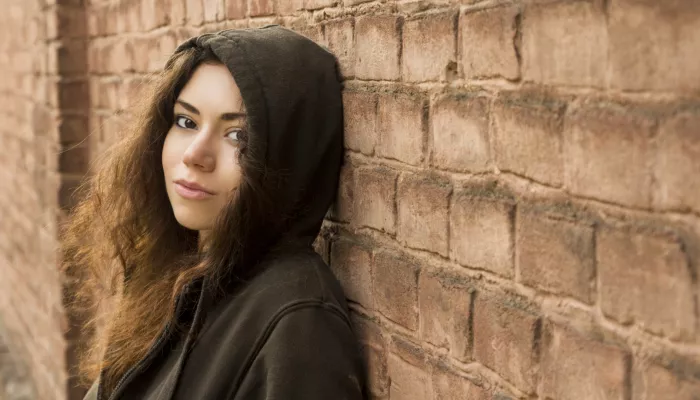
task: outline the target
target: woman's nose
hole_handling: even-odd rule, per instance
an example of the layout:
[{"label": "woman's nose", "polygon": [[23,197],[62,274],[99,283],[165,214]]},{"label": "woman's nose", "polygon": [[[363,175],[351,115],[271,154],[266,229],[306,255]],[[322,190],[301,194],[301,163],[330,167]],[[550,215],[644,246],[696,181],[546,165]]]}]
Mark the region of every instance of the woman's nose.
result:
[{"label": "woman's nose", "polygon": [[196,135],[183,154],[183,162],[190,167],[194,167],[206,172],[214,170],[216,165],[216,161],[214,145],[209,133],[206,129],[201,129]]}]

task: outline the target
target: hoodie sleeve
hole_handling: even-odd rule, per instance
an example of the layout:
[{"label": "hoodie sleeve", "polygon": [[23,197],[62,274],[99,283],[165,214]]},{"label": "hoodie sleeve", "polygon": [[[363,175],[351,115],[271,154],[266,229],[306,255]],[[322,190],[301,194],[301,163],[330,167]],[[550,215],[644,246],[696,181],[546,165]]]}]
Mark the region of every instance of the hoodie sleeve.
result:
[{"label": "hoodie sleeve", "polygon": [[279,321],[256,357],[232,400],[324,400],[329,399],[348,400],[365,399],[365,383],[362,371],[362,361],[358,344],[349,325],[340,313],[318,304],[287,312]]}]

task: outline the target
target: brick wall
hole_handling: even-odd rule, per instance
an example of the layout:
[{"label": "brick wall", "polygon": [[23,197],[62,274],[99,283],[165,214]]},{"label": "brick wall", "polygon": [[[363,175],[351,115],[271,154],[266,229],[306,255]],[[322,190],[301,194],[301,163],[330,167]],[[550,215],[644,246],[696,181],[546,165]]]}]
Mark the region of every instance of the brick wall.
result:
[{"label": "brick wall", "polygon": [[[345,79],[346,155],[338,202],[330,214],[317,245],[345,286],[369,364],[372,391],[377,399],[616,399],[695,399],[700,390],[700,128],[700,5],[692,0],[657,1],[645,0],[461,0],[168,0],[66,1],[64,6],[31,6],[25,1],[0,1],[15,6],[3,15],[3,29],[30,30],[27,20],[63,21],[57,34],[41,31],[27,47],[29,34],[2,36],[2,116],[7,121],[0,132],[10,151],[1,153],[4,178],[16,189],[1,197],[2,227],[2,316],[17,327],[21,345],[29,350],[43,398],[62,383],[58,366],[60,299],[53,266],[54,216],[45,203],[32,203],[42,187],[56,191],[57,169],[63,172],[60,205],[70,205],[68,194],[90,160],[118,137],[125,113],[149,73],[159,70],[178,42],[203,32],[280,23],[301,32],[337,53]],[[33,123],[32,106],[58,117],[64,129],[44,137]],[[50,159],[59,135],[67,152],[58,166]],[[58,60],[38,69],[30,60],[47,56]],[[60,126],[47,116],[47,130],[53,132]],[[66,101],[51,103],[58,90]]]}]

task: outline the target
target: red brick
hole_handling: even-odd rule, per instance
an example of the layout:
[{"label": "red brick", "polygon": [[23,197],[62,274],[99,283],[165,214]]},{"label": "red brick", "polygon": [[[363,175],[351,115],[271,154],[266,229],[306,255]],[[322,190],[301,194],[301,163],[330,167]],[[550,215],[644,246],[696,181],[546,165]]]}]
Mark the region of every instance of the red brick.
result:
[{"label": "red brick", "polygon": [[397,173],[388,169],[382,168],[361,168],[356,171],[355,188],[360,188],[363,190],[354,190],[354,203],[353,212],[354,222],[360,226],[367,226],[390,233],[395,233],[395,205]]},{"label": "red brick", "polygon": [[473,322],[474,338],[474,359],[493,370],[524,392],[531,393],[535,390],[537,367],[535,349],[535,343],[540,326],[540,320],[536,315],[527,309],[528,305],[518,298],[501,294],[477,293],[474,303],[474,318]]},{"label": "red brick", "polygon": [[639,362],[635,362],[632,381],[632,399],[657,400],[665,400],[671,398],[675,400],[697,400],[700,392],[700,379],[684,379],[671,371],[660,366],[652,364]]},{"label": "red brick", "polygon": [[452,12],[435,14],[422,18],[406,21],[403,28],[402,72],[404,81],[416,82],[442,80],[446,80],[446,71],[456,63],[455,52],[455,22],[456,14]]},{"label": "red brick", "polygon": [[343,93],[345,131],[344,134],[346,148],[368,155],[374,154],[375,148],[377,141],[377,97],[374,93],[368,92],[356,92],[345,90]]},{"label": "red brick", "polygon": [[204,11],[203,0],[186,0],[186,7],[187,15],[186,20],[188,25],[198,26],[202,24],[204,20]]},{"label": "red brick", "polygon": [[381,251],[376,254],[372,268],[373,296],[377,309],[388,318],[398,324],[411,330],[417,330],[418,326],[417,287],[419,271],[416,261],[404,255],[386,251]]},{"label": "red brick", "polygon": [[589,303],[593,301],[595,272],[595,265],[594,238],[593,229],[589,226],[562,220],[555,220],[539,215],[524,213],[519,213],[516,236],[517,256],[517,261],[520,271],[521,281],[527,285],[576,298],[584,302]]},{"label": "red brick", "polygon": [[700,74],[700,61],[696,58],[687,56],[695,53],[700,46],[700,3],[693,1],[671,1],[659,2],[651,0],[618,0],[610,3],[609,20],[611,86],[625,90],[668,90],[691,91],[700,89],[700,82],[697,78]]},{"label": "red brick", "polygon": [[498,76],[508,79],[517,79],[520,75],[518,58],[516,54],[515,40],[516,34],[516,21],[520,16],[520,10],[518,6],[508,6],[466,13],[460,15],[460,55],[464,76],[468,78],[494,77]]},{"label": "red brick", "polygon": [[650,142],[654,120],[639,113],[634,113],[613,105],[601,106],[584,106],[571,110],[565,118],[564,138],[567,184],[572,193],[631,206],[649,207],[651,198],[651,174],[647,165],[652,157]]},{"label": "red brick", "polygon": [[353,167],[346,163],[342,168],[340,174],[339,179],[338,194],[334,203],[331,209],[331,217],[336,220],[346,222],[352,220],[355,184],[355,175]]},{"label": "red brick", "polygon": [[332,243],[331,256],[331,266],[336,276],[341,283],[347,298],[362,305],[364,307],[369,310],[373,310],[372,291],[371,258],[371,253],[369,249],[357,242],[347,238],[342,238]]},{"label": "red brick", "polygon": [[383,94],[378,97],[378,114],[379,142],[377,148],[377,154],[382,157],[390,158],[414,165],[421,163],[423,159],[424,136],[424,115],[427,108],[427,101],[422,94],[404,93]]},{"label": "red brick", "polygon": [[305,8],[309,10],[314,10],[323,8],[328,7],[335,6],[341,0],[305,0]]},{"label": "red brick", "polygon": [[661,208],[700,211],[700,161],[700,129],[700,115],[694,112],[686,112],[675,116],[661,124],[660,131],[656,139],[658,150],[655,172],[657,184],[655,188],[654,199],[655,205]]},{"label": "red brick", "polygon": [[[226,0],[226,19],[233,20],[242,19],[246,17],[248,9],[248,0]],[[285,3],[284,1],[281,3]]]},{"label": "red brick", "polygon": [[451,371],[445,367],[435,367],[433,370],[432,383],[435,393],[435,400],[490,400],[494,399],[489,390],[477,385],[465,377],[457,373]]},{"label": "red brick", "polygon": [[273,0],[249,0],[250,4],[249,5],[250,17],[270,15],[274,14],[274,5]]},{"label": "red brick", "polygon": [[525,80],[539,83],[604,87],[608,48],[608,37],[606,29],[606,22],[601,0],[563,2],[531,5],[526,9],[522,23],[522,44],[523,76]]},{"label": "red brick", "polygon": [[353,19],[346,19],[330,22],[325,25],[325,39],[329,49],[335,54],[339,62],[341,73],[345,78],[354,76],[355,63],[356,59],[355,53],[354,34],[354,23]]},{"label": "red brick", "polygon": [[437,100],[433,107],[431,118],[432,152],[431,157],[431,164],[441,169],[476,172],[483,172],[489,170],[490,162],[490,155],[488,133],[489,126],[488,115],[488,101],[485,97],[481,97],[464,94],[454,94],[444,96]]},{"label": "red brick", "polygon": [[400,18],[396,16],[384,15],[382,16],[363,16],[358,18],[356,24],[356,51],[357,59],[355,69],[356,76],[361,79],[380,80],[398,80],[400,76],[399,59],[401,43],[399,32]]},{"label": "red brick", "polygon": [[448,349],[451,357],[467,362],[470,355],[469,341],[470,331],[469,323],[471,302],[471,290],[466,281],[457,276],[432,274],[423,273],[420,278],[419,287],[420,330],[422,339],[436,346]]},{"label": "red brick", "polygon": [[370,391],[376,397],[380,398],[388,394],[389,389],[387,365],[387,353],[386,344],[383,338],[381,329],[373,322],[365,318],[354,313],[351,313],[351,318],[354,330],[363,348],[367,370]]},{"label": "red brick", "polygon": [[388,370],[391,381],[390,394],[390,399],[411,400],[432,400],[433,396],[432,381],[430,375],[420,367],[412,365],[400,358],[390,353],[388,359]]},{"label": "red brick", "polygon": [[560,400],[602,399],[609,400],[627,400],[625,385],[627,378],[626,373],[629,363],[629,356],[619,348],[606,344],[593,341],[558,327],[547,327],[544,331],[542,356],[539,388],[538,392],[541,398],[550,398]]},{"label": "red brick", "polygon": [[410,247],[432,251],[447,257],[448,247],[448,240],[447,236],[449,197],[451,190],[449,182],[443,182],[432,177],[426,176],[403,175],[398,181],[397,211],[398,215],[398,232],[397,237],[399,241]]},{"label": "red brick", "polygon": [[676,339],[694,337],[696,320],[694,310],[692,278],[686,255],[681,244],[665,238],[605,229],[599,232],[597,239],[597,258],[602,309],[605,314],[623,323],[636,323],[648,331]]},{"label": "red brick", "polygon": [[454,196],[450,219],[450,256],[459,263],[467,267],[487,270],[503,276],[513,277],[513,216],[514,210],[513,206],[499,201],[493,200],[474,198],[464,194],[458,194]]},{"label": "red brick", "polygon": [[225,18],[224,0],[204,0],[203,9],[204,21],[207,22],[221,21]]}]

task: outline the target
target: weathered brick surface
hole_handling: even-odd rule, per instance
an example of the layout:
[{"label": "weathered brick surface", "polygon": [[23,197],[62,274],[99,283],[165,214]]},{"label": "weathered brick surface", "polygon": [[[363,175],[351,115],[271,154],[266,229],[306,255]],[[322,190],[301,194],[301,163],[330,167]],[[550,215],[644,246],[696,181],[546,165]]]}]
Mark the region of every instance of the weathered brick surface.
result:
[{"label": "weathered brick surface", "polygon": [[642,113],[634,113],[616,106],[586,105],[570,110],[565,119],[564,138],[567,184],[572,192],[585,196],[636,207],[649,207],[651,199],[651,173],[648,162],[653,156],[650,141],[654,122]]},{"label": "weathered brick surface", "polygon": [[397,199],[398,227],[398,240],[404,242],[407,246],[432,251],[447,257],[448,243],[448,219],[449,195],[451,191],[449,183],[437,181],[431,177],[404,175],[398,179]]},{"label": "weathered brick surface", "polygon": [[466,79],[476,78],[495,77],[499,76],[508,79],[515,79],[519,77],[520,71],[519,64],[516,52],[517,21],[520,17],[520,11],[518,6],[509,6],[463,13],[460,17],[460,38],[461,60],[463,72]]},{"label": "weathered brick surface", "polygon": [[618,347],[588,339],[580,335],[557,326],[547,326],[543,333],[541,363],[541,378],[538,390],[541,397],[562,400],[597,399],[614,400],[624,400],[628,398],[626,392],[627,371],[629,370],[629,355]]},{"label": "weathered brick surface", "polygon": [[142,89],[180,41],[201,33],[279,23],[302,33],[337,54],[344,87],[346,155],[336,202],[314,247],[328,261],[350,300],[354,327],[362,343],[373,399],[622,399],[626,400],[695,399],[698,390],[698,274],[700,239],[700,156],[698,132],[698,55],[700,8],[695,0],[478,1],[474,0],[160,0],[64,1],[0,0],[0,141],[0,178],[5,186],[0,201],[0,313],[41,399],[83,398],[64,370],[75,361],[75,335],[61,331],[76,322],[64,316],[54,250],[59,217],[75,200],[73,193],[89,161],[126,133],[123,112],[136,104]]},{"label": "weathered brick surface", "polygon": [[441,169],[476,172],[486,171],[490,165],[491,155],[488,134],[489,125],[488,118],[488,99],[484,97],[460,94],[442,96],[432,105],[431,126],[432,149],[431,160],[432,164]]},{"label": "weathered brick surface", "polygon": [[487,199],[480,199],[468,196],[461,193],[455,193],[451,212],[450,227],[450,256],[464,266],[487,270],[508,277],[512,277],[514,273],[513,268],[513,206],[504,203]]},{"label": "weathered brick surface", "polygon": [[526,7],[522,23],[522,43],[523,79],[550,85],[567,85],[601,87],[605,85],[605,78],[608,48],[608,39],[605,16],[603,10],[603,2],[598,0],[559,2],[553,4],[537,3]]},{"label": "weathered brick surface", "polygon": [[595,250],[593,229],[589,226],[562,220],[555,220],[542,215],[527,213],[519,213],[517,222],[516,241],[517,264],[519,268],[521,280],[525,284],[556,293],[573,297],[588,303],[592,302],[595,286],[593,282],[595,275]]},{"label": "weathered brick surface", "polygon": [[686,338],[695,337],[696,317],[694,310],[693,289],[690,267],[679,243],[664,238],[612,230],[602,230],[597,237],[597,260],[600,277],[601,307],[606,314],[623,323],[636,323],[643,328],[655,333],[674,338]]},{"label": "weathered brick surface", "polygon": [[372,271],[373,294],[377,308],[380,312],[393,321],[409,329],[414,330],[418,329],[418,322],[417,289],[419,270],[416,260],[401,254],[385,251],[381,251],[375,255]]},{"label": "weathered brick surface", "polygon": [[527,304],[521,304],[522,300],[502,294],[478,293],[474,301],[474,358],[481,363],[503,376],[521,390],[527,393],[534,391],[537,374],[535,341],[539,340],[540,321],[537,316],[527,309]]},{"label": "weathered brick surface", "polygon": [[373,80],[397,80],[400,76],[399,60],[401,45],[399,26],[400,20],[397,16],[377,16],[359,17],[356,21],[356,53],[357,57],[355,71],[358,78]]},{"label": "weathered brick surface", "polygon": [[496,163],[501,170],[511,171],[520,175],[555,186],[562,185],[564,178],[563,133],[562,129],[563,103],[527,92],[522,94],[514,93],[504,93],[495,103],[493,113],[493,135]]},{"label": "weathered brick surface", "polygon": [[402,72],[404,80],[414,82],[445,79],[451,65],[456,62],[455,55],[456,40],[454,20],[456,14],[449,12],[406,21],[403,28],[403,55]]}]

